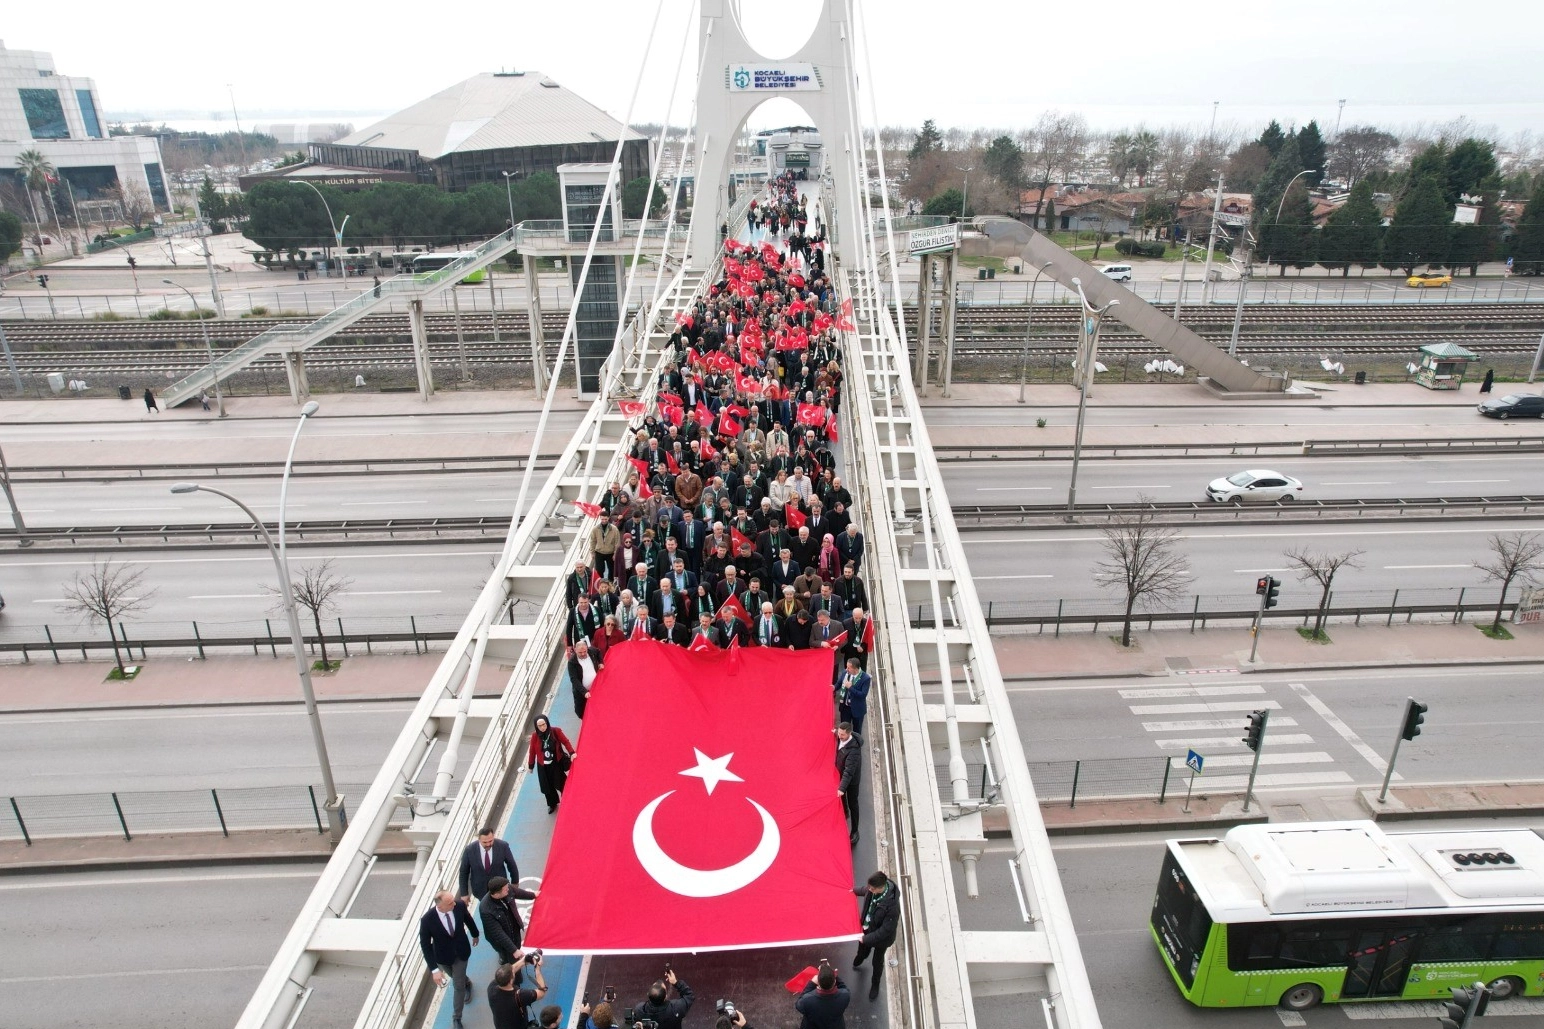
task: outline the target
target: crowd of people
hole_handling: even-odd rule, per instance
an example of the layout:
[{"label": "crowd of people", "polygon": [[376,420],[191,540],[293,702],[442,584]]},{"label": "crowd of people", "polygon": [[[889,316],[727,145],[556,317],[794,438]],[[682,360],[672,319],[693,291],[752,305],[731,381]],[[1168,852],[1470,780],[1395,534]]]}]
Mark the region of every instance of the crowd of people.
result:
[{"label": "crowd of people", "polygon": [[[748,211],[749,243],[726,239],[722,274],[676,323],[652,397],[618,402],[633,435],[626,474],[594,501],[576,505],[596,522],[587,537],[588,559],[579,561],[565,580],[567,669],[576,714],[581,720],[608,651],[622,642],[646,638],[694,650],[752,647],[830,651],[836,772],[851,843],[858,843],[863,727],[872,680],[868,667],[875,636],[862,572],[866,545],[835,460],[844,378],[838,332],[852,330],[850,302],[840,304],[826,271],[826,228],[790,175],[775,178]],[[536,897],[522,888],[511,850],[488,828],[463,853],[459,893],[443,892],[420,920],[421,949],[438,985],[452,987],[454,1029],[473,990],[465,965],[481,936],[498,952],[500,965],[487,990],[496,1028],[557,1025],[562,1013],[554,1005],[532,1012],[546,991],[538,954],[520,949],[523,926],[513,900]],[[877,872],[861,887],[863,939],[853,967],[872,955],[871,999],[878,995],[886,948],[894,941],[899,908],[894,881]],[[559,806],[576,745],[545,714],[534,719],[526,757],[552,814]],[[841,1027],[849,988],[824,964],[794,1001],[806,1028]],[[652,985],[634,1017],[676,1029],[694,1000],[692,990],[672,973]],[[612,1029],[621,1019],[609,1000],[581,1010],[587,1029]],[[717,1029],[746,1029],[745,1014],[720,1011]]]}]

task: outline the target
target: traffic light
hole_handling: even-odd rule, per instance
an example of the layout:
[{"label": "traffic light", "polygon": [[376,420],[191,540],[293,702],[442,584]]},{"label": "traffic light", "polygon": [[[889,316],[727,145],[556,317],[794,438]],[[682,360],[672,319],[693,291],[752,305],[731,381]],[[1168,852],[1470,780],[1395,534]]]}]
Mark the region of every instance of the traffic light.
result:
[{"label": "traffic light", "polygon": [[1265,608],[1269,609],[1278,605],[1281,582],[1276,578],[1268,576],[1266,578],[1267,588],[1265,592]]},{"label": "traffic light", "polygon": [[1439,1019],[1439,1025],[1444,1029],[1469,1029],[1473,1018],[1484,1015],[1488,1004],[1490,991],[1481,983],[1476,983],[1474,987],[1466,988],[1454,987],[1450,990],[1452,999],[1443,1003],[1444,1014]]},{"label": "traffic light", "polygon": [[137,261],[135,257],[131,255],[127,255],[127,263],[132,269],[137,267]]},{"label": "traffic light", "polygon": [[1257,581],[1256,594],[1261,596],[1265,595],[1268,591],[1270,581],[1270,577],[1266,576],[1262,576]]},{"label": "traffic light", "polygon": [[37,281],[42,288],[47,289],[49,276],[45,274],[41,274],[37,276]]},{"label": "traffic light", "polygon": [[1401,734],[1401,738],[1407,741],[1412,740],[1420,734],[1424,715],[1428,709],[1427,705],[1420,703],[1408,697]]},{"label": "traffic light", "polygon": [[1258,752],[1262,744],[1268,720],[1268,710],[1256,710],[1249,715],[1246,727],[1246,735],[1241,739],[1251,751]]}]

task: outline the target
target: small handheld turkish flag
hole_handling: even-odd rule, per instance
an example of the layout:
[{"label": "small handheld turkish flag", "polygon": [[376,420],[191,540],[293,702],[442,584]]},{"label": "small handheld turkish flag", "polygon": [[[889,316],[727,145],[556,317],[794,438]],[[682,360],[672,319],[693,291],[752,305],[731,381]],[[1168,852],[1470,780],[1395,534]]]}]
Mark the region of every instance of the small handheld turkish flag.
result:
[{"label": "small handheld turkish flag", "polygon": [[731,593],[719,607],[718,612],[720,614],[727,610],[748,627],[752,619],[739,599]]},{"label": "small handheld turkish flag", "polygon": [[736,528],[731,527],[730,533],[733,549],[737,554],[742,545],[753,545],[753,542]]},{"label": "small handheld turkish flag", "polygon": [[[638,645],[610,650],[585,715],[586,762],[573,764],[525,944],[554,953],[648,953],[759,948],[855,939],[860,936],[848,833],[839,798],[831,732],[831,668],[829,654],[759,647],[693,653],[681,647]],[[628,688],[609,691],[604,683],[614,676]]]},{"label": "small handheld turkish flag", "polygon": [[795,506],[791,502],[783,508],[784,521],[787,526],[795,530],[805,525],[807,520],[805,515]]},{"label": "small handheld turkish flag", "polygon": [[602,514],[602,510],[598,504],[581,501],[573,501],[574,506],[585,515],[589,517],[600,517]]},{"label": "small handheld turkish flag", "polygon": [[622,400],[618,402],[619,411],[626,417],[631,418],[642,416],[646,411],[646,405],[642,402],[631,400]]}]

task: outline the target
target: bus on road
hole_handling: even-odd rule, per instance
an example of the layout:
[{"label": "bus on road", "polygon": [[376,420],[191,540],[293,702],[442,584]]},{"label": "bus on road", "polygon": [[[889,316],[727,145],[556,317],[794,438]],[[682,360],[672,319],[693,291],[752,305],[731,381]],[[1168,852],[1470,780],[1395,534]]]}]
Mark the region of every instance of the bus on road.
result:
[{"label": "bus on road", "polygon": [[[462,251],[418,255],[412,262],[412,271],[415,275],[434,271],[445,267],[459,259],[470,256],[470,252]],[[461,284],[481,283],[487,276],[486,269],[480,269],[470,273],[460,280]]]},{"label": "bus on road", "polygon": [[1222,838],[1169,839],[1151,911],[1150,932],[1182,996],[1200,1007],[1280,1006],[1300,1011],[1324,1002],[1449,998],[1451,988],[1487,983],[1494,999],[1544,994],[1544,839],[1528,829],[1478,829],[1389,833],[1370,821],[1235,826]]}]

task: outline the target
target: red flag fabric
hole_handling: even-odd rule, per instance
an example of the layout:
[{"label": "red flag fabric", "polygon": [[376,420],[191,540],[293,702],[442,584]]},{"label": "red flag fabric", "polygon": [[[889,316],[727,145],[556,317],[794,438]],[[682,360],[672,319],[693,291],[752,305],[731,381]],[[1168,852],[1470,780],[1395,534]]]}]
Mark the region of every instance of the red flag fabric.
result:
[{"label": "red flag fabric", "polygon": [[653,639],[645,629],[643,618],[639,617],[635,622],[629,641],[650,640]]},{"label": "red flag fabric", "polygon": [[662,405],[661,410],[666,420],[676,427],[680,427],[684,421],[684,408],[678,404],[676,405]]},{"label": "red flag fabric", "polygon": [[629,457],[628,460],[639,475],[641,483],[646,483],[649,476],[652,470],[645,459]]},{"label": "red flag fabric", "polygon": [[696,653],[707,653],[716,652],[719,648],[708,639],[699,634],[693,637],[691,644],[687,647],[688,651]]},{"label": "red flag fabric", "polygon": [[[583,759],[573,763],[525,944],[554,954],[643,953],[748,949],[856,939],[859,932],[851,853],[839,797],[830,724],[831,668],[829,655],[757,647],[700,653],[641,640],[611,647],[585,716]],[[627,688],[606,689],[613,678]]]},{"label": "red flag fabric", "polygon": [[[848,639],[848,633],[844,630],[823,643],[826,648],[835,650],[840,648],[845,645]],[[812,640],[812,646],[822,645]]]},{"label": "red flag fabric", "polygon": [[642,402],[631,400],[620,400],[618,403],[619,410],[625,417],[632,418],[644,415],[646,411],[646,405]]},{"label": "red flag fabric", "polygon": [[742,545],[749,545],[754,546],[753,541],[735,528],[731,527],[730,532],[731,541],[734,553],[738,554],[739,550]]},{"label": "red flag fabric", "polygon": [[581,512],[589,517],[600,517],[603,511],[598,504],[581,501],[573,501],[574,506]]},{"label": "red flag fabric", "polygon": [[816,978],[819,969],[815,966],[807,966],[785,983],[785,989],[790,993],[796,995],[801,994],[808,983]]},{"label": "red flag fabric", "polygon": [[707,438],[703,438],[699,443],[699,452],[704,459],[711,459],[717,456],[717,450],[713,448],[710,442]]},{"label": "red flag fabric", "polygon": [[873,618],[867,616],[867,612],[865,612],[864,627],[861,636],[861,645],[865,653],[871,653],[874,648],[875,632]]},{"label": "red flag fabric", "polygon": [[840,306],[840,310],[843,315],[851,316],[853,312],[853,301],[851,298],[844,300]]},{"label": "red flag fabric", "polygon": [[679,395],[671,392],[661,392],[658,396],[658,402],[663,407],[682,407],[684,403]]},{"label": "red flag fabric", "polygon": [[721,414],[717,428],[718,434],[729,437],[737,437],[743,432],[743,427],[740,422],[731,417],[726,411]]},{"label": "red flag fabric", "polygon": [[751,625],[751,617],[738,597],[730,594],[719,608],[717,613],[721,614],[728,609],[734,616],[747,626]]},{"label": "red flag fabric", "polygon": [[680,474],[680,468],[673,452],[666,452],[665,456],[667,467],[671,474]]},{"label": "red flag fabric", "polygon": [[837,419],[834,413],[829,418],[826,425],[826,433],[829,439],[833,442],[840,442],[838,431]]},{"label": "red flag fabric", "polygon": [[816,404],[806,404],[802,403],[797,406],[797,424],[816,426],[822,425],[827,421],[828,413],[823,406]]},{"label": "red flag fabric", "polygon": [[783,509],[784,521],[785,525],[794,530],[804,526],[806,522],[806,516],[792,503],[788,503]]},{"label": "red flag fabric", "polygon": [[694,408],[693,413],[698,425],[706,427],[712,423],[712,413],[703,401],[699,400]]}]

